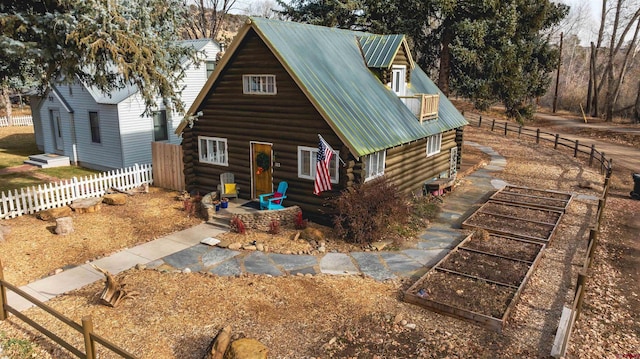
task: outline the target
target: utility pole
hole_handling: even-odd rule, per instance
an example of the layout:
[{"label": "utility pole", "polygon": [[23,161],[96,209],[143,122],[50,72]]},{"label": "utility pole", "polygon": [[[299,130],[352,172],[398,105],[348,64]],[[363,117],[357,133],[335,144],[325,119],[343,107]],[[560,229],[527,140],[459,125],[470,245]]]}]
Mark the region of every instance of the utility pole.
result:
[{"label": "utility pole", "polygon": [[558,92],[560,73],[562,61],[562,56],[563,38],[563,34],[561,31],[560,37],[559,58],[556,80],[554,97],[553,100],[553,105],[552,112],[556,114],[558,96]]}]

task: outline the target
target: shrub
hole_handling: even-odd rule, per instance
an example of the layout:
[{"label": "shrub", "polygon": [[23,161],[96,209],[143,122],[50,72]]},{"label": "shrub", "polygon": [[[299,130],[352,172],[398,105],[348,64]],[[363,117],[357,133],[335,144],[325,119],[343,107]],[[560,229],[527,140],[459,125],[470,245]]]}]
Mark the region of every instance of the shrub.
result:
[{"label": "shrub", "polygon": [[363,184],[359,184],[345,190],[338,196],[329,201],[335,212],[333,219],[335,233],[345,241],[360,244],[368,244],[383,238],[393,237],[394,231],[408,223],[410,218],[409,204],[404,195],[398,192],[395,187],[384,178],[381,177]]},{"label": "shrub", "polygon": [[297,212],[294,225],[296,229],[301,230],[307,228],[308,224],[308,220],[305,219],[304,220],[302,211],[298,211],[300,212]]},{"label": "shrub", "polygon": [[245,234],[246,230],[245,225],[242,220],[237,217],[233,217],[230,222],[230,229],[235,232],[241,234]]},{"label": "shrub", "polygon": [[280,232],[280,222],[276,219],[275,219],[270,222],[269,227],[268,233],[274,235],[279,234]]}]

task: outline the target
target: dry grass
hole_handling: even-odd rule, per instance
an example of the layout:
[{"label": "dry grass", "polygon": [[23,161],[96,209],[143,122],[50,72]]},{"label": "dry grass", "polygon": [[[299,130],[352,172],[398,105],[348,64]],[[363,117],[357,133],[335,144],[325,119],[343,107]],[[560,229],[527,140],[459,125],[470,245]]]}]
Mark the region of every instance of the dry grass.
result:
[{"label": "dry grass", "polygon": [[[402,302],[399,294],[416,279],[381,282],[357,276],[270,277],[262,276],[218,277],[206,274],[164,273],[152,270],[130,270],[118,275],[118,279],[140,293],[137,299],[127,300],[116,310],[98,304],[97,295],[103,283],[96,283],[51,300],[52,306],[77,321],[85,315],[93,315],[97,332],[142,358],[201,358],[209,340],[224,325],[231,325],[236,337],[254,337],[270,347],[270,357],[279,358],[372,357],[399,358],[517,358],[548,357],[562,307],[571,296],[577,268],[576,263],[580,263],[589,219],[593,216],[593,206],[583,201],[573,201],[552,243],[523,293],[504,332],[500,334]],[[185,218],[177,201],[164,216],[139,218],[140,213],[167,204],[166,200],[151,204],[152,194],[138,205],[138,210],[120,218],[110,216],[125,211],[121,208],[91,216],[97,224],[85,227],[66,243],[54,244],[60,237],[50,237],[44,227],[27,233],[37,220],[30,218],[8,221],[13,230],[10,239],[1,245],[0,250],[12,250],[13,261],[23,261],[5,270],[5,276],[24,281],[29,277],[21,266],[40,266],[39,273],[45,273],[65,264],[49,262],[63,255],[54,253],[59,250],[73,252],[71,263],[77,263],[149,239],[158,233],[150,229],[183,221],[184,227],[197,220]],[[508,164],[501,176],[512,184],[597,195],[600,188],[598,176],[569,157],[547,148],[537,149],[476,129],[467,129],[465,139],[489,145],[507,157]],[[70,356],[12,317],[9,321],[0,324],[0,330],[15,338],[29,338],[38,344],[38,358],[66,358]],[[71,338],[69,331],[56,324],[39,310],[31,309],[26,312],[66,338]],[[27,256],[24,243],[39,242],[39,236],[48,238]],[[595,184],[590,190],[577,185],[585,179]],[[629,341],[624,347],[638,348],[638,341]],[[627,335],[628,329],[619,327],[611,330]],[[405,326],[402,320],[415,325],[415,330]],[[101,350],[101,358],[115,357]],[[77,335],[72,340],[79,345],[81,338]],[[111,243],[109,250],[101,242]],[[23,251],[10,249],[17,245]]]}]

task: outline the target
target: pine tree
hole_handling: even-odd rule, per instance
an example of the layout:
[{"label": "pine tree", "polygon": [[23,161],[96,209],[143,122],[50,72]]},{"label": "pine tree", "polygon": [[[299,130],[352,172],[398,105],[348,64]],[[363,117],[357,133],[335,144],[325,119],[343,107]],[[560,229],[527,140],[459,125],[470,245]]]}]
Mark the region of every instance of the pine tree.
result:
[{"label": "pine tree", "polygon": [[178,30],[184,18],[182,14],[184,8],[181,0],[45,0],[41,1],[25,0],[11,0],[0,3],[0,79],[24,75],[28,69],[15,59],[30,59],[38,73],[35,77],[43,90],[51,81],[71,82],[79,80],[105,92],[131,85],[136,86],[150,112],[158,98],[164,98],[168,105],[173,104],[178,112],[183,112],[184,108],[176,86],[184,76],[181,65],[185,58],[195,59],[197,55],[193,48],[180,46]]}]

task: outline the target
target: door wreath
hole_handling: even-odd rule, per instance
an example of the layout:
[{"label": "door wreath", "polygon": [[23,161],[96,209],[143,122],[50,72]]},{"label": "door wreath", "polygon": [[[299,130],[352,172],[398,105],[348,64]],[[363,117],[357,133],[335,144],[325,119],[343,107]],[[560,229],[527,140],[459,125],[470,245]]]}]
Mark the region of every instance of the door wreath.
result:
[{"label": "door wreath", "polygon": [[256,163],[258,167],[256,173],[258,175],[264,172],[269,170],[271,165],[270,157],[267,153],[263,152],[258,152],[256,156]]}]

